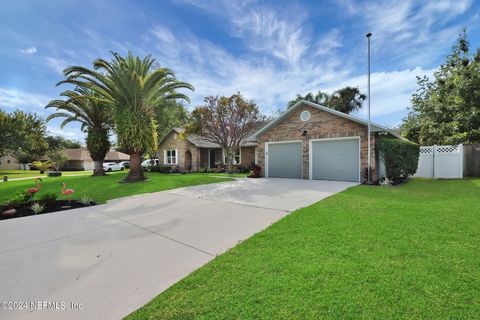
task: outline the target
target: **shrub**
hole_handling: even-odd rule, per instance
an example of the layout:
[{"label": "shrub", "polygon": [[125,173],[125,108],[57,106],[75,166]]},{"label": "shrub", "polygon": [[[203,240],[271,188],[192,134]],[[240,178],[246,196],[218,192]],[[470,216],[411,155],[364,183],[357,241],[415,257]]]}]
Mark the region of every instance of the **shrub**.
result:
[{"label": "shrub", "polygon": [[242,166],[238,166],[237,169],[238,172],[241,173],[247,173],[251,172],[251,169],[248,167]]},{"label": "shrub", "polygon": [[[379,182],[375,180],[372,178],[375,177],[376,172],[375,168],[374,168],[370,166],[370,183],[372,184],[376,184]],[[361,172],[363,180],[365,184],[368,182],[368,167],[364,167]]]},{"label": "shrub", "polygon": [[35,167],[43,174],[46,171],[52,167],[52,161],[48,160],[49,161],[33,161],[32,164]]},{"label": "shrub", "polygon": [[151,172],[168,173],[171,171],[171,167],[166,165],[153,165],[155,166],[151,166],[150,169]]},{"label": "shrub", "polygon": [[82,204],[86,206],[90,206],[92,201],[93,201],[93,198],[88,195],[89,194],[84,193],[80,199],[79,202]]},{"label": "shrub", "polygon": [[261,167],[253,162],[251,164],[251,168],[250,175],[247,177],[252,178],[259,178],[261,174]]},{"label": "shrub", "polygon": [[32,213],[37,214],[43,212],[45,208],[45,207],[46,206],[41,204],[37,202],[35,203],[34,204],[30,206],[30,209],[34,212]]},{"label": "shrub", "polygon": [[38,202],[48,207],[54,207],[56,204],[57,198],[57,194],[55,193],[47,193],[42,195],[38,198]]},{"label": "shrub", "polygon": [[380,138],[378,144],[378,149],[384,160],[387,178],[394,184],[400,183],[406,180],[411,175],[415,173],[417,169],[420,149],[417,144],[404,140],[389,138]]},{"label": "shrub", "polygon": [[8,200],[7,200],[6,204],[15,207],[21,207],[27,205],[31,202],[31,198],[29,194],[23,191],[19,191],[12,197]]}]

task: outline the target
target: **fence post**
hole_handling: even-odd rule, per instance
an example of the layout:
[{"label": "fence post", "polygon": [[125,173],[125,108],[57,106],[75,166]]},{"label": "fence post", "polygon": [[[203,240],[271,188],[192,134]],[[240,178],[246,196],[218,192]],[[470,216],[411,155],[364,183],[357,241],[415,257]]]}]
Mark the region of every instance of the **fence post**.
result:
[{"label": "fence post", "polygon": [[464,177],[464,171],[463,173],[464,167],[464,157],[463,148],[463,144],[459,144],[458,149],[459,147],[460,159],[460,176],[462,180]]},{"label": "fence post", "polygon": [[433,164],[433,178],[435,179],[437,178],[436,167],[436,153],[437,145],[433,145],[433,150],[432,154],[433,162],[432,160]]}]

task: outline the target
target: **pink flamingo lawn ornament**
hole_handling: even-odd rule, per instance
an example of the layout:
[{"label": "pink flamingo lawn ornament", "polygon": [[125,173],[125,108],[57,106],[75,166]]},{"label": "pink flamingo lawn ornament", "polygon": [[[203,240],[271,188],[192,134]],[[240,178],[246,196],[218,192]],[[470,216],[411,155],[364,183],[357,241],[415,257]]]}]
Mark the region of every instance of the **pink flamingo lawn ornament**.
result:
[{"label": "pink flamingo lawn ornament", "polygon": [[35,194],[40,190],[41,186],[39,182],[38,181],[42,182],[44,181],[40,178],[36,178],[35,181],[36,187],[33,188],[29,188],[26,192],[28,194],[33,198],[34,194]]},{"label": "pink flamingo lawn ornament", "polygon": [[63,195],[70,196],[70,200],[71,202],[71,198],[72,194],[76,191],[75,190],[71,189],[66,189],[66,183],[61,183],[62,187],[61,191]]}]

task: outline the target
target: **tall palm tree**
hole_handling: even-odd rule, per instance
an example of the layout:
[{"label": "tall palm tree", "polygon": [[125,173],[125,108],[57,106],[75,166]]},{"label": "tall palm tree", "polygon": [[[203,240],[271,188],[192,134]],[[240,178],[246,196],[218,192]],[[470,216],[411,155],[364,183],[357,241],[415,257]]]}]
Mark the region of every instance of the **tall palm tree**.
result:
[{"label": "tall palm tree", "polygon": [[316,94],[309,92],[304,96],[297,94],[296,98],[288,102],[288,109],[295,105],[298,101],[304,100],[322,105],[341,112],[349,114],[354,111],[361,109],[365,100],[367,96],[359,91],[358,87],[351,87],[347,86],[347,87],[339,89],[334,92],[330,94],[320,91]]},{"label": "tall palm tree", "polygon": [[94,70],[77,66],[70,67],[64,70],[67,78],[59,83],[68,83],[90,89],[100,96],[112,107],[113,115],[118,146],[124,150],[130,155],[130,171],[124,182],[132,182],[145,180],[141,166],[141,155],[147,152],[154,155],[158,147],[157,124],[155,117],[155,107],[166,100],[182,99],[188,102],[190,101],[186,95],[176,92],[177,89],[184,88],[194,90],[190,84],[178,81],[172,71],[166,68],[154,68],[155,60],[149,55],[142,59],[129,53],[125,58],[112,52],[113,57],[111,61],[100,59],[94,61]]},{"label": "tall palm tree", "polygon": [[327,104],[328,107],[347,114],[359,110],[363,106],[363,102],[366,100],[367,96],[361,93],[358,87],[351,87],[347,86],[347,87],[337,90],[333,94],[328,97]]},{"label": "tall palm tree", "polygon": [[56,108],[56,112],[47,117],[47,121],[56,118],[65,118],[61,124],[61,128],[71,122],[79,122],[81,125],[81,130],[87,134],[86,141],[87,148],[94,162],[94,167],[93,176],[100,176],[105,175],[103,168],[103,162],[107,153],[111,146],[108,137],[109,132],[112,127],[111,109],[97,96],[89,89],[81,87],[76,87],[75,90],[66,90],[60,95],[67,98],[66,100],[53,100],[44,108]]}]

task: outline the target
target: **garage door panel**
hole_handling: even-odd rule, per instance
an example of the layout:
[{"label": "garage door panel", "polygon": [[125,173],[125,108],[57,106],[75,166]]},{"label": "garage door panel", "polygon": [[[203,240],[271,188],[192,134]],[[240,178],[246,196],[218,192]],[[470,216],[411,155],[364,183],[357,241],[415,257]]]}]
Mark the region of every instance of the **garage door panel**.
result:
[{"label": "garage door panel", "polygon": [[268,144],[268,177],[287,178],[302,178],[302,142],[294,143],[280,143]]},{"label": "garage door panel", "polygon": [[312,141],[312,159],[312,178],[318,180],[354,181],[357,182],[359,179],[359,139],[343,139],[341,140]]}]

